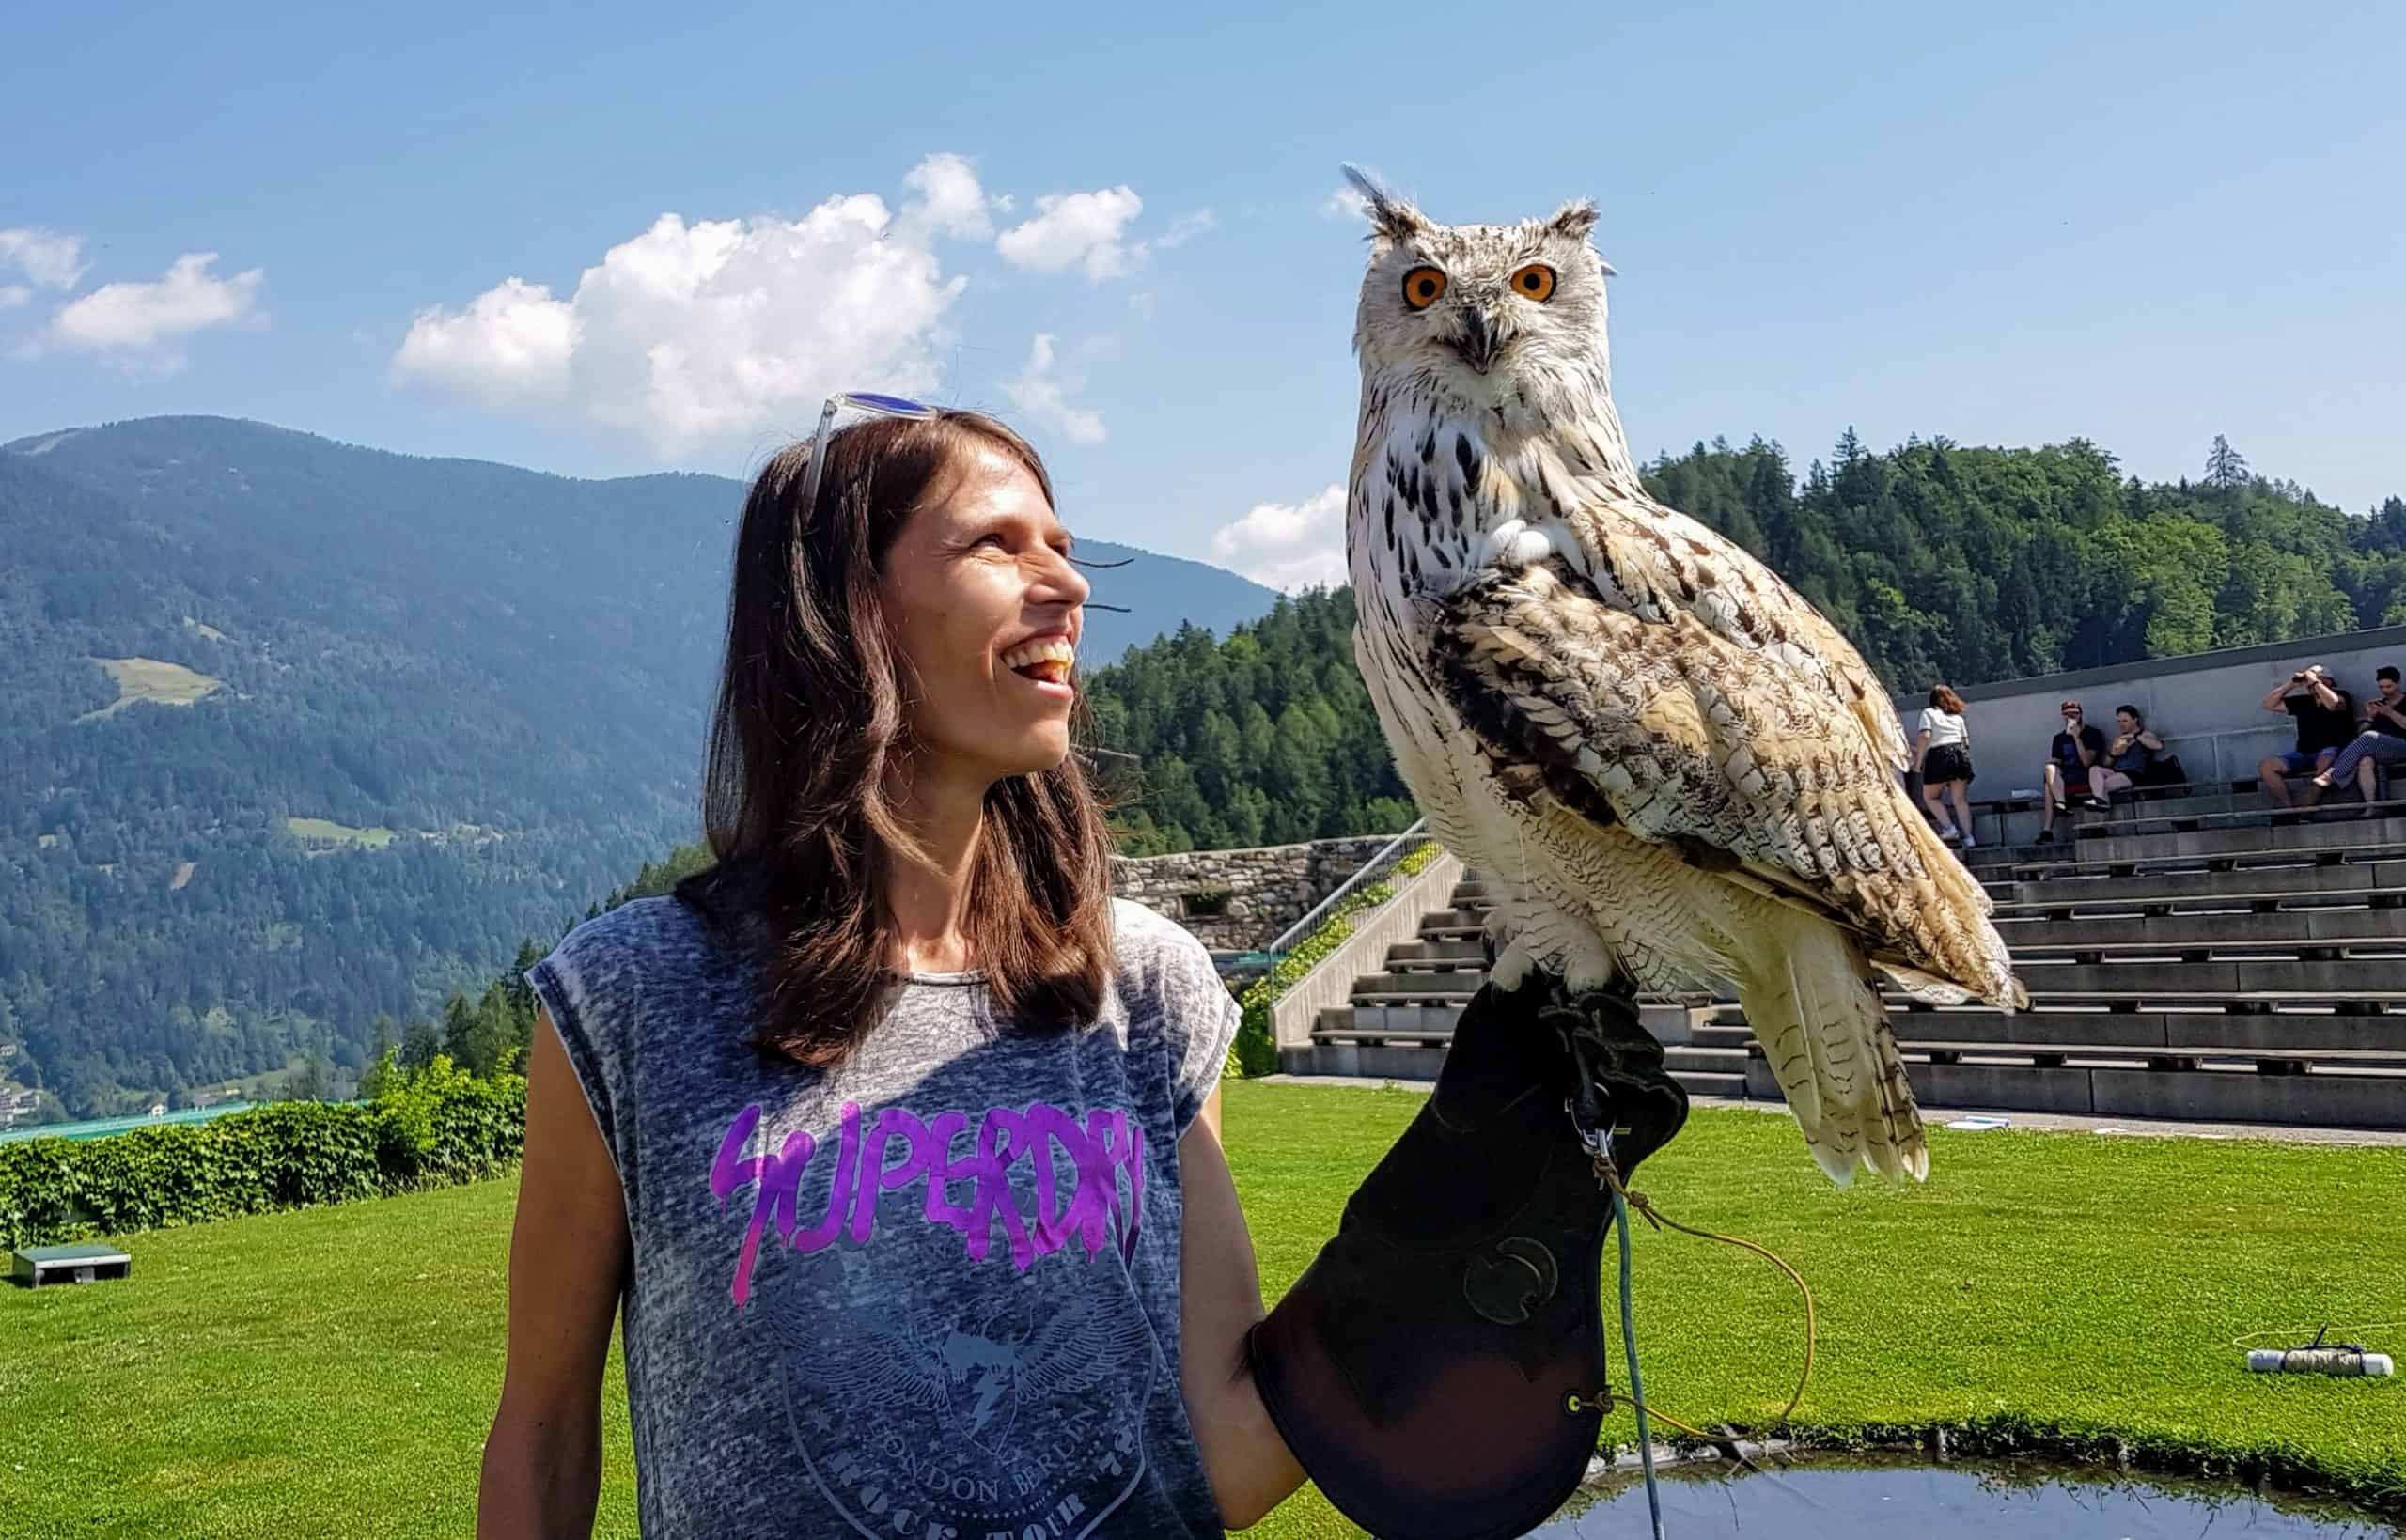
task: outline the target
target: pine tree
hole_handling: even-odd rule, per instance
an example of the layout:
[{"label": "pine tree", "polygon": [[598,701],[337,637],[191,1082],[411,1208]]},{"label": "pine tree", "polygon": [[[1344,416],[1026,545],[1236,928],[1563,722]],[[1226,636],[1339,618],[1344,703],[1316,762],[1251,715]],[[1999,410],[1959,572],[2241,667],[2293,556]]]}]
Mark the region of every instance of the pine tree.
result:
[{"label": "pine tree", "polygon": [[389,1080],[398,1073],[398,1051],[393,1020],[389,1014],[379,1013],[374,1019],[367,1066],[360,1078],[358,1094],[361,1098],[371,1100],[381,1094]]},{"label": "pine tree", "polygon": [[2249,467],[2243,457],[2231,446],[2225,436],[2218,434],[2213,438],[2207,462],[2206,479],[2211,486],[2226,492],[2243,484],[2249,476]]},{"label": "pine tree", "polygon": [[405,1071],[414,1072],[428,1066],[436,1055],[444,1051],[444,1041],[441,1034],[432,1024],[420,1019],[413,1019],[406,1028],[398,1058],[398,1066]]}]

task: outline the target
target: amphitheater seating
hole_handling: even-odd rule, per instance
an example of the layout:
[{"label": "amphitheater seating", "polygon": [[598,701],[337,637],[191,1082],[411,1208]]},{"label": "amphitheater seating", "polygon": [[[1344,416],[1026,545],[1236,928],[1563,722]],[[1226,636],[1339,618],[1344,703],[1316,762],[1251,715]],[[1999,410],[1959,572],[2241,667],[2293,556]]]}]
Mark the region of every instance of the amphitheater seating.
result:
[{"label": "amphitheater seating", "polygon": [[[1969,852],[2035,1008],[2017,1015],[1976,1005],[1930,1007],[1891,994],[1889,1012],[1918,1095],[1928,1105],[2336,1127],[2406,1128],[2406,802],[2378,803],[2368,819],[2352,797],[2320,809],[2275,812],[2248,786],[2181,787],[2088,815],[2059,843],[1983,846]],[[1411,941],[1393,947],[1381,972],[1356,979],[1350,1004],[1323,1012],[1307,1045],[1283,1050],[1284,1066],[1297,1072],[1432,1079],[1457,1013],[1484,979],[1486,889],[1472,873]],[[1695,1093],[1769,1098],[1779,1093],[1734,1003],[1650,1001],[1646,1014],[1675,1071]]]}]

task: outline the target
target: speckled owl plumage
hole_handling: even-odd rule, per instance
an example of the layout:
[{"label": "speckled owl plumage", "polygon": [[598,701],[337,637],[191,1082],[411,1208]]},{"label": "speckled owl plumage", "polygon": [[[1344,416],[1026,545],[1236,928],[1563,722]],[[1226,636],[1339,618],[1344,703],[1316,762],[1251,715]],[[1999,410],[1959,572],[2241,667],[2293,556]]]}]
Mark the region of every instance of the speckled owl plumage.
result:
[{"label": "speckled owl plumage", "polygon": [[1445,226],[1358,177],[1374,230],[1354,334],[1364,383],[1348,503],[1348,556],[1358,612],[1355,654],[1403,777],[1440,841],[1486,874],[1500,896],[1490,923],[1503,986],[1542,968],[1580,990],[1623,980],[1646,990],[1736,995],[1820,1165],[1840,1182],[1860,1166],[1919,1177],[1928,1172],[1922,1125],[1872,976],[1879,972],[1923,999],[2026,1007],[1984,892],[1912,804],[1900,785],[1908,746],[1885,692],[1851,645],[1804,599],[1742,548],[1646,494],[1610,396],[1603,265],[1588,241],[1596,211],[1584,202],[1519,225]]}]

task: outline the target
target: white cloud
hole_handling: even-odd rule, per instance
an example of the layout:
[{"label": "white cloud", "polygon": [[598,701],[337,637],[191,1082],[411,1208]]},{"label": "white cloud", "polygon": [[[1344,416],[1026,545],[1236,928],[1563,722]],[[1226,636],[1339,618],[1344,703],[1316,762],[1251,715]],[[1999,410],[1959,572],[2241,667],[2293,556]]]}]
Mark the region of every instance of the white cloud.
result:
[{"label": "white cloud", "polygon": [[1055,360],[1055,338],[1046,333],[1035,334],[1029,363],[1020,376],[1004,387],[1016,406],[1032,419],[1055,428],[1072,443],[1088,444],[1103,442],[1107,434],[1099,412],[1071,407],[1065,398],[1064,384],[1051,374]]},{"label": "white cloud", "polygon": [[1164,233],[1148,243],[1151,248],[1165,250],[1174,248],[1213,228],[1217,221],[1209,208],[1179,216]]},{"label": "white cloud", "polygon": [[1214,533],[1211,546],[1214,556],[1242,574],[1268,586],[1291,591],[1318,584],[1340,587],[1349,582],[1345,552],[1346,493],[1342,483],[1334,483],[1296,504],[1261,503]]},{"label": "white cloud", "polygon": [[31,289],[22,285],[0,285],[0,310],[13,309],[26,304],[31,299]]},{"label": "white cloud", "polygon": [[990,207],[966,160],[940,154],[924,160],[905,179],[914,195],[897,212],[871,193],[833,196],[793,222],[769,217],[692,223],[664,213],[646,231],[609,249],[562,300],[541,285],[512,277],[457,310],[433,306],[415,317],[393,361],[394,373],[500,401],[548,397],[601,423],[641,435],[662,458],[769,428],[805,427],[827,394],[849,388],[921,395],[940,381],[936,353],[945,312],[967,281],[945,273],[934,245],[939,235],[983,235]]},{"label": "white cloud", "polygon": [[982,240],[992,233],[989,204],[1008,211],[1008,199],[987,199],[968,161],[958,154],[939,153],[928,156],[904,178],[905,187],[918,194],[918,203],[905,208],[904,221],[914,221],[949,237]]},{"label": "white cloud", "polygon": [[40,346],[74,350],[153,352],[152,363],[170,369],[180,366],[180,359],[161,346],[192,331],[255,319],[258,291],[263,280],[263,270],[254,268],[223,279],[211,272],[219,254],[204,252],[180,255],[158,281],[120,281],[102,286],[62,306],[43,332]]},{"label": "white cloud", "polygon": [[566,388],[579,334],[578,317],[571,304],[554,299],[547,288],[514,277],[477,297],[462,312],[446,315],[437,307],[419,313],[394,360],[397,372],[445,381],[492,402],[523,397],[556,395]]},{"label": "white cloud", "polygon": [[1130,253],[1121,241],[1127,226],[1143,209],[1142,199],[1128,186],[1038,198],[1038,215],[1003,232],[995,241],[996,251],[1012,265],[1040,272],[1058,272],[1082,263],[1088,278],[1101,282],[1126,272]]},{"label": "white cloud", "polygon": [[83,238],[37,227],[0,228],[0,266],[15,266],[36,286],[62,290],[71,288],[80,280],[86,266],[79,260]]}]

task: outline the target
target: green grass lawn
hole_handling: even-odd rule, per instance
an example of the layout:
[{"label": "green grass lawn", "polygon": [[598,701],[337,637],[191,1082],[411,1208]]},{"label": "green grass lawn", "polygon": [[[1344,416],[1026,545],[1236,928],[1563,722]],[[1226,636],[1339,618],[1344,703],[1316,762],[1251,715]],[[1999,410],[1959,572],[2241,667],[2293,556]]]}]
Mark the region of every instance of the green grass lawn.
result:
[{"label": "green grass lawn", "polygon": [[[2230,1459],[2313,1476],[2406,1513],[2406,1383],[2245,1375],[2228,1339],[2255,1329],[2406,1319],[2406,1151],[2009,1132],[1933,1135],[1933,1174],[1927,1188],[1833,1190],[1818,1174],[1787,1120],[1750,1112],[1701,1112],[1637,1183],[1675,1218],[1767,1242],[1805,1271],[1821,1304],[1820,1363],[1796,1425],[1839,1439],[1947,1424],[2000,1442],[2126,1439],[2142,1460]],[[479,1449],[503,1367],[505,1260],[515,1183],[502,1181],[398,1199],[134,1236],[132,1283],[0,1292],[0,1531],[33,1535],[453,1537],[470,1532]],[[1637,1320],[1650,1393],[1688,1422],[1759,1424],[1788,1395],[1798,1361],[1800,1314],[1791,1286],[1760,1259],[1680,1236],[1639,1231]],[[1309,1261],[1351,1188],[1420,1104],[1413,1093],[1233,1083],[1226,1095],[1227,1139],[1273,1298]],[[613,1358],[601,1535],[635,1534],[622,1381]],[[1308,1493],[1254,1532],[1285,1537],[1355,1533]],[[1607,1422],[1608,1438],[1632,1437],[1625,1409]],[[2406,1348],[2406,1328],[2375,1345]]]}]

